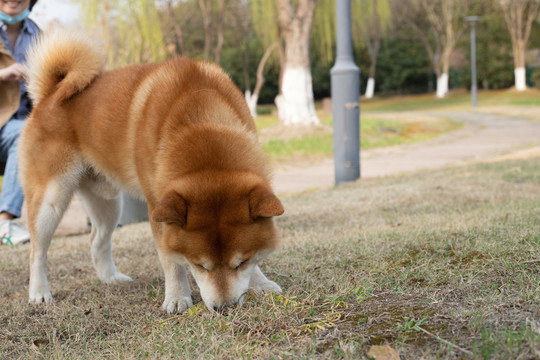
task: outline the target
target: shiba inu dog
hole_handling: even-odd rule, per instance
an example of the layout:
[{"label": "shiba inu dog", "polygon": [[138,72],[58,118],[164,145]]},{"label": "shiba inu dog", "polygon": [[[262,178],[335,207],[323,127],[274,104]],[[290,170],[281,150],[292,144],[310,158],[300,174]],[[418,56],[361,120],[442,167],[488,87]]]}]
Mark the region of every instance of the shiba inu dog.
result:
[{"label": "shiba inu dog", "polygon": [[242,301],[242,295],[250,288],[260,291],[281,292],[280,286],[265,277],[258,265],[278,244],[280,236],[272,218],[285,212],[282,205],[273,192],[269,180],[269,165],[256,136],[255,126],[243,96],[219,66],[182,57],[160,63],[135,65],[104,72],[104,56],[98,45],[85,35],[64,30],[52,32],[40,39],[29,55],[29,71],[28,88],[35,105],[21,136],[19,146],[21,179],[28,210],[29,228],[31,235],[29,299],[30,303],[50,303],[52,299],[46,273],[47,252],[55,229],[74,194],[79,196],[92,222],[92,260],[100,280],[106,284],[132,280],[117,270],[111,255],[111,238],[118,221],[121,208],[120,189],[146,199],[154,238],[165,277],[165,297],[162,308],[170,313],[183,311],[193,305],[186,270],[191,270],[207,308],[218,311]]}]

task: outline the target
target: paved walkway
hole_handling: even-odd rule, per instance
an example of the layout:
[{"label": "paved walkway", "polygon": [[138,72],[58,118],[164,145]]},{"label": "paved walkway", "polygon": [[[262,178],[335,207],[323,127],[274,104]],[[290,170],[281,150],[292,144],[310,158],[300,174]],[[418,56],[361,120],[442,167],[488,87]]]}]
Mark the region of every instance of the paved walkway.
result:
[{"label": "paved walkway", "polygon": [[[408,145],[362,151],[361,156],[361,178],[370,178],[427,169],[432,169],[490,159],[499,155],[513,152],[540,145],[540,124],[526,120],[479,113],[470,113],[438,112],[430,115],[448,118],[463,122],[464,126],[458,130],[425,142]],[[328,159],[317,164],[304,167],[283,166],[276,169],[274,176],[274,188],[278,194],[294,193],[317,188],[331,187],[334,183],[334,167],[333,160]],[[86,215],[79,202],[75,198],[63,219],[56,234],[61,235],[82,233],[88,230]]]},{"label": "paved walkway", "polygon": [[[449,133],[428,141],[407,145],[361,151],[361,178],[370,178],[420,170],[440,168],[446,166],[463,164],[469,162],[486,160],[502,154],[520,150],[528,147],[540,145],[540,124],[526,120],[479,113],[469,113],[440,112],[429,114],[439,117],[450,118],[457,121],[463,122],[463,127],[459,130]],[[327,159],[315,165],[307,167],[298,167],[286,166],[276,169],[274,177],[274,186],[278,194],[303,191],[309,189],[330,187],[334,185],[334,159]]]}]

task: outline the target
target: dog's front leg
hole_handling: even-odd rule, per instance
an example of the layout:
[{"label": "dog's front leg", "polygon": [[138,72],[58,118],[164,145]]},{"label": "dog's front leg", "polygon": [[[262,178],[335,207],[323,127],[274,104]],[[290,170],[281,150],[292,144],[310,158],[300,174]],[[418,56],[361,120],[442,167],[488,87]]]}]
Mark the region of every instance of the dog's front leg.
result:
[{"label": "dog's front leg", "polygon": [[249,287],[257,292],[261,292],[266,293],[270,292],[281,293],[282,291],[281,287],[276,283],[270,280],[263,274],[258,265],[256,265],[251,278],[250,282]]},{"label": "dog's front leg", "polygon": [[160,250],[158,250],[160,259],[164,270],[165,280],[165,299],[161,308],[169,313],[182,312],[193,306],[191,295],[191,291],[185,268],[176,262],[167,254]]}]

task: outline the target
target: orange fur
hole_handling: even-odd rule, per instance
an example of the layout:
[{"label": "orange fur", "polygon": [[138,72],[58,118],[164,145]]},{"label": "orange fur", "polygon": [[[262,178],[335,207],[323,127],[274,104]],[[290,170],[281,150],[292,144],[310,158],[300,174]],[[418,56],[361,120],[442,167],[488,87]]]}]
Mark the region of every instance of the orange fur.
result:
[{"label": "orange fur", "polygon": [[[34,239],[41,238],[38,218],[49,211],[43,200],[52,182],[57,181],[65,187],[66,193],[76,191],[80,185],[89,181],[103,181],[147,200],[154,236],[161,257],[176,254],[195,264],[204,257],[224,271],[216,276],[227,276],[238,252],[248,257],[258,252],[274,249],[280,239],[271,217],[282,214],[283,207],[270,188],[270,168],[256,136],[255,126],[242,94],[218,66],[181,57],[157,64],[134,65],[102,73],[103,55],[93,42],[82,36],[63,32],[52,34],[42,40],[29,56],[30,77],[29,88],[33,99],[37,102],[20,139],[20,162],[23,187],[29,206],[29,226],[32,237],[32,254],[37,251]],[[232,301],[225,282],[220,291],[224,303]]]}]

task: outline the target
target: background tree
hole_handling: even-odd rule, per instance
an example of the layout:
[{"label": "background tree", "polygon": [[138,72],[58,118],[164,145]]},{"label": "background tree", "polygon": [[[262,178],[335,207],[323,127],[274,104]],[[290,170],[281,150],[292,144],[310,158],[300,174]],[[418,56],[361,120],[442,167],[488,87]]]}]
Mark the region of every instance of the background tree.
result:
[{"label": "background tree", "polygon": [[253,117],[257,117],[256,109],[259,96],[263,85],[265,81],[264,74],[264,68],[273,51],[277,48],[278,44],[279,43],[275,42],[267,48],[259,63],[257,70],[256,79],[257,79],[253,93],[246,92],[246,100],[251,113]]},{"label": "background tree", "polygon": [[373,98],[375,87],[375,75],[377,64],[377,60],[383,36],[383,32],[390,21],[390,8],[387,0],[358,0],[352,3],[352,9],[353,13],[358,14],[357,20],[353,22],[353,28],[359,33],[363,33],[370,60],[369,77],[367,83],[365,94],[365,98]]},{"label": "background tree", "polygon": [[164,0],[163,7],[164,7],[164,11],[160,13],[160,19],[162,26],[162,30],[168,51],[173,54],[178,55],[185,55],[184,36],[182,26],[183,21],[174,10],[175,8],[173,4],[175,0]]},{"label": "background tree", "polygon": [[[277,0],[223,0],[221,8],[219,0],[203,0],[207,10],[212,9],[205,15],[198,0],[71,0],[81,3],[88,28],[95,29],[105,44],[110,69],[132,63],[157,61],[179,55],[219,62],[242,90],[253,91],[258,101],[265,104],[273,103],[280,90],[280,79],[284,78],[286,49],[285,34],[278,25]],[[370,48],[376,48],[366,38],[365,28],[374,29],[364,17],[373,14],[373,0],[351,0],[355,62],[361,69],[361,87],[366,88],[372,65],[376,65],[375,80],[376,90],[388,94],[402,94],[432,91],[435,86],[437,73],[442,76],[445,35],[437,35],[421,0],[376,0],[379,8],[384,1],[391,6],[391,20],[381,36],[371,36],[376,40],[380,38],[379,53],[375,57]],[[444,0],[448,3],[474,5],[471,10],[453,17],[458,25],[468,29],[463,20],[464,15],[482,15],[482,20],[477,27],[478,80],[480,88],[489,89],[508,88],[514,84],[513,45],[500,0]],[[335,37],[335,0],[316,0],[315,12],[309,37],[311,44],[307,50],[314,99],[319,99],[330,96],[330,69],[334,63]],[[448,66],[449,86],[469,88],[470,70],[468,62],[469,44],[468,36],[456,37],[452,60]],[[529,48],[540,49],[540,24],[535,18],[530,26]],[[527,74],[540,79],[540,66],[530,55]],[[290,6],[292,12],[291,23],[301,4],[301,0],[292,0]],[[211,36],[207,42],[204,16],[209,16],[210,24],[206,26]],[[443,0],[432,0],[429,5],[443,6]],[[379,11],[381,26],[385,29],[382,12]],[[275,42],[275,47],[265,57],[265,52]],[[522,14],[531,15],[528,6]],[[522,25],[530,21],[523,18]],[[517,4],[509,1],[508,6]]]},{"label": "background tree", "polygon": [[134,0],[130,2],[115,0],[104,1],[94,0],[83,0],[81,4],[88,23],[93,24],[104,40],[108,56],[108,65],[115,66],[135,63],[160,61],[168,57],[157,9],[153,0]]},{"label": "background tree", "polygon": [[283,69],[283,77],[281,87],[281,92],[276,98],[275,102],[277,107],[280,120],[284,125],[315,125],[320,123],[315,111],[310,62],[310,39],[315,9],[315,0],[298,0],[295,8],[290,0],[276,0],[278,12],[278,19],[279,27],[285,41],[285,61]]},{"label": "background tree", "polygon": [[[236,11],[231,12],[231,17],[228,23],[230,26],[229,36],[227,36],[234,49],[225,49],[234,54],[237,62],[241,59],[240,63],[242,68],[243,84],[246,94],[251,94],[250,60],[253,44],[256,39],[253,29],[253,25],[251,17],[251,10],[250,3],[246,1],[243,1],[237,4]],[[242,81],[239,79],[238,84],[242,87]]]},{"label": "background tree", "polygon": [[526,81],[525,58],[526,51],[533,23],[538,16],[539,4],[538,0],[495,0],[500,3],[512,42],[512,50],[514,62],[515,84],[515,89],[521,91],[526,89]]},{"label": "background tree", "polygon": [[211,58],[210,54],[213,52],[213,61],[218,64],[220,64],[221,51],[223,47],[223,43],[224,39],[223,34],[224,0],[197,0],[202,13],[205,37],[204,48],[204,60],[209,61]]},{"label": "background tree", "polygon": [[437,97],[443,97],[448,91],[448,78],[450,63],[450,58],[455,48],[457,41],[466,29],[466,25],[463,20],[464,16],[467,15],[470,5],[469,0],[393,0],[393,8],[396,18],[400,19],[409,27],[415,31],[416,35],[424,45],[429,56],[437,77]]},{"label": "background tree", "polygon": [[[285,62],[284,51],[277,21],[278,16],[277,9],[274,1],[262,0],[250,0],[251,10],[251,15],[254,31],[257,37],[259,47],[265,51],[260,60],[257,69],[257,81],[253,93],[246,91],[246,99],[252,113],[256,116],[255,109],[263,86],[265,82],[264,70],[267,63],[279,68],[279,80],[278,95],[281,88],[282,71]],[[276,54],[275,49],[277,49],[277,56],[272,56]]]}]

